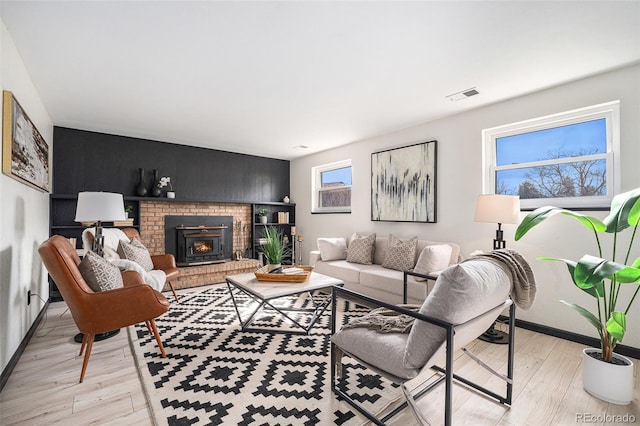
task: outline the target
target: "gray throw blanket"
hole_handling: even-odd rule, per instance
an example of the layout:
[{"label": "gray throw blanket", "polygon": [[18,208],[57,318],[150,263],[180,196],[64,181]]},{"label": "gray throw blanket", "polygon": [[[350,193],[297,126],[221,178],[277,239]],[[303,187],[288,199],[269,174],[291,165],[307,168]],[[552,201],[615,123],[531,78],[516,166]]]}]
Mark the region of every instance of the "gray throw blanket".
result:
[{"label": "gray throw blanket", "polygon": [[522,309],[528,310],[531,306],[535,298],[536,288],[535,276],[528,262],[521,254],[516,251],[504,248],[487,253],[481,253],[462,262],[471,260],[479,257],[492,262],[501,267],[511,275],[511,296],[516,305]]},{"label": "gray throw blanket", "polygon": [[[361,317],[353,319],[348,323],[342,326],[341,330],[353,328],[367,328],[380,333],[409,333],[414,322],[414,318],[408,315],[402,314],[392,310],[384,308],[375,308],[365,315]],[[409,304],[398,305],[398,306],[414,312],[418,312],[421,306]]]}]

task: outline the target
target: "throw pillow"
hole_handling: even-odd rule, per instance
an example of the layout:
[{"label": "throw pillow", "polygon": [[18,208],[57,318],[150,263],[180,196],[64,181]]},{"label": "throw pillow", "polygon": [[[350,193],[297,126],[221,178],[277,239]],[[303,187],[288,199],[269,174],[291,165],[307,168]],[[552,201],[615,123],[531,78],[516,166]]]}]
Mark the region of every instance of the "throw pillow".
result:
[{"label": "throw pillow", "polygon": [[[450,262],[452,251],[452,247],[446,244],[439,245],[433,245],[425,246],[420,255],[416,263],[414,270],[415,272],[428,275],[443,270],[448,266]],[[427,281],[424,278],[414,277],[418,281]]]},{"label": "throw pillow", "polygon": [[123,287],[124,283],[119,268],[113,265],[103,258],[92,251],[87,251],[84,256],[78,267],[81,274],[85,281],[93,291],[98,292],[111,290]]},{"label": "throw pillow", "polygon": [[137,238],[133,238],[130,243],[121,240],[118,246],[118,252],[121,258],[131,260],[139,264],[145,271],[149,271],[153,270],[153,263],[150,255],[147,249]]},{"label": "throw pillow", "polygon": [[323,261],[334,260],[343,260],[347,258],[347,247],[345,238],[317,238],[317,246]]},{"label": "throw pillow", "polygon": [[385,268],[403,271],[411,269],[414,265],[417,243],[418,239],[417,236],[405,241],[403,241],[391,234],[390,234],[384,260],[382,266]]},{"label": "throw pillow", "polygon": [[362,236],[356,232],[352,237],[347,250],[347,262],[363,264],[372,264],[375,245],[376,234],[374,233],[367,236]]}]

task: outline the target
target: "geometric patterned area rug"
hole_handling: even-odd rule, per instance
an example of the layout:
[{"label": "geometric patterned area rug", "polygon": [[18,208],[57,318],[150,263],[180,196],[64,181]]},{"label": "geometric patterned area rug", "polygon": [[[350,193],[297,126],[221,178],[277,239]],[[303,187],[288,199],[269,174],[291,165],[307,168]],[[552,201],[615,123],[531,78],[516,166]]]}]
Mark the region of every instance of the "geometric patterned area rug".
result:
[{"label": "geometric patterned area rug", "polygon": [[[330,384],[330,308],[326,310],[307,336],[261,330],[255,332],[241,331],[236,312],[227,287],[223,286],[180,294],[180,304],[172,303],[170,310],[156,321],[166,352],[166,358],[161,358],[155,340],[148,332],[144,323],[129,327],[129,334],[151,410],[158,424],[185,425],[362,425],[367,419],[332,392]],[[343,369],[346,386],[359,402],[375,412],[379,412],[400,401],[401,391],[397,386],[355,364],[347,357]],[[263,311],[252,326],[287,330],[287,322],[275,311]],[[337,309],[343,323],[353,317],[363,315],[367,309],[340,299]],[[311,300],[305,295],[277,299],[279,306],[302,308],[311,306]],[[248,312],[257,305],[248,297],[234,292],[239,310]],[[295,319],[303,323],[310,316],[301,315]]]}]

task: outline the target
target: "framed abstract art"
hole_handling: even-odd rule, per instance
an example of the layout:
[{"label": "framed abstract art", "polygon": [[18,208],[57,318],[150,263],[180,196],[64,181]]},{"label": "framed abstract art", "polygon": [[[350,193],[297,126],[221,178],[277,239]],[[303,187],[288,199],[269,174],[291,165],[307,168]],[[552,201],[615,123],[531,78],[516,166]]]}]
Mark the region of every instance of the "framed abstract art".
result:
[{"label": "framed abstract art", "polygon": [[49,192],[50,184],[49,175],[49,146],[16,99],[10,91],[3,91],[3,132],[2,155],[2,173],[44,192]]},{"label": "framed abstract art", "polygon": [[437,160],[437,140],[372,153],[371,160],[371,221],[419,222],[436,223],[436,182]]}]

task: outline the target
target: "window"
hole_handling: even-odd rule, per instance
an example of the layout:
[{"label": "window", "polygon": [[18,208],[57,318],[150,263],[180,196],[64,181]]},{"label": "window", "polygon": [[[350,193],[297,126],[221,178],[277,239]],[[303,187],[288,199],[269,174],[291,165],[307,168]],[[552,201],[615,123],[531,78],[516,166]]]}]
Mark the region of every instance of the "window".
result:
[{"label": "window", "polygon": [[352,179],[351,160],[345,160],[312,168],[312,184],[313,188],[312,213],[342,213],[351,213],[351,189]]},{"label": "window", "polygon": [[483,130],[484,160],[483,192],[520,196],[522,209],[531,209],[546,205],[576,208],[595,208],[608,206],[614,194],[619,192],[619,102],[615,101],[581,109]]}]

